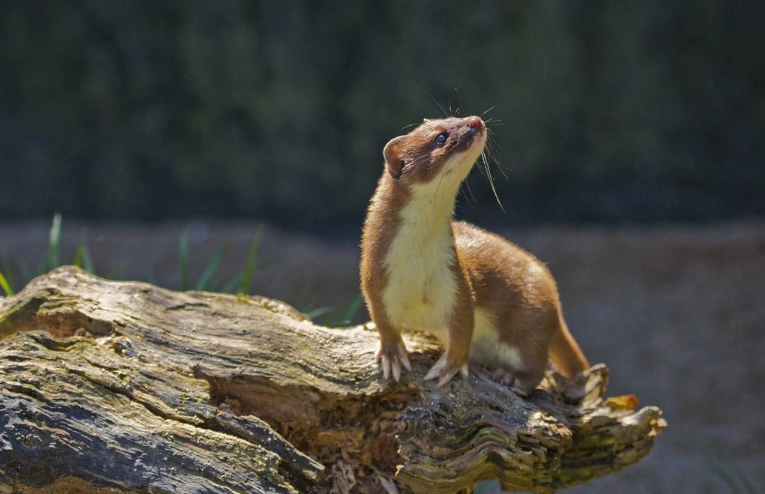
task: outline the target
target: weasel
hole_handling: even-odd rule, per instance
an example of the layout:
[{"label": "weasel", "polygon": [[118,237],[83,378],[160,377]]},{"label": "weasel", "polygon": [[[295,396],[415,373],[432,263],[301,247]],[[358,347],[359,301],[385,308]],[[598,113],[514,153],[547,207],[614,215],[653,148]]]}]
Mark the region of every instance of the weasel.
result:
[{"label": "weasel", "polygon": [[426,380],[438,379],[439,386],[447,385],[458,372],[467,379],[469,360],[488,368],[493,378],[523,394],[529,394],[540,382],[546,369],[549,355],[557,368],[568,378],[589,368],[589,363],[570,333],[563,318],[556,283],[545,265],[533,256],[507,240],[465,222],[452,222],[458,189],[483,151],[486,140],[486,125],[480,117],[427,120],[408,134],[394,138],[384,146],[384,170],[369,206],[362,236],[360,270],[362,289],[367,306],[380,336],[380,348],[376,358],[386,379],[391,376],[398,382],[403,369],[412,370],[401,335],[405,327],[433,332],[445,345],[446,351],[425,376]]}]

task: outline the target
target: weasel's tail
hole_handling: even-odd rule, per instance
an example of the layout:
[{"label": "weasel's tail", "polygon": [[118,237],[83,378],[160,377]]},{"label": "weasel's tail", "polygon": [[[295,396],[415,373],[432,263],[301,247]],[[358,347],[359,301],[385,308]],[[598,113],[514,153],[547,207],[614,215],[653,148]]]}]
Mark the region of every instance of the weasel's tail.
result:
[{"label": "weasel's tail", "polygon": [[558,330],[554,334],[549,348],[549,352],[551,359],[554,364],[563,375],[569,378],[573,377],[578,373],[590,368],[590,364],[577,343],[571,334],[561,314],[560,313]]}]

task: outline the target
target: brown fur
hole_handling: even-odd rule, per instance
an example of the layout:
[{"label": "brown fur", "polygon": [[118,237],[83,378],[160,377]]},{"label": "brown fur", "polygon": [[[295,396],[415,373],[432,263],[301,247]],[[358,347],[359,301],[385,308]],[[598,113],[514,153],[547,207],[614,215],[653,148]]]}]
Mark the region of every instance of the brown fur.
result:
[{"label": "brown fur", "polygon": [[456,368],[467,363],[470,357],[470,347],[473,331],[475,298],[468,274],[467,267],[461,257],[457,255],[457,262],[450,266],[453,275],[457,282],[457,294],[449,322],[450,343],[447,349],[447,362]]},{"label": "brown fur", "polygon": [[[532,255],[498,236],[463,222],[453,222],[450,229],[454,252],[454,261],[449,268],[455,281],[456,293],[448,320],[449,341],[446,353],[446,363],[451,370],[445,381],[471,359],[480,363],[482,355],[470,355],[476,310],[488,314],[501,342],[518,350],[524,364],[522,369],[511,369],[521,391],[529,392],[539,383],[546,367],[549,351],[557,367],[569,377],[588,368],[589,364],[568,330],[563,319],[555,281],[545,266]],[[384,149],[385,169],[369,207],[361,243],[362,256],[360,269],[362,288],[372,319],[376,323],[381,339],[381,355],[390,356],[403,347],[400,328],[390,322],[383,297],[389,278],[384,263],[402,221],[400,213],[410,200],[414,188],[434,180],[440,173],[444,165],[454,153],[468,150],[485,130],[482,120],[479,128],[471,128],[470,122],[475,117],[426,121],[410,133],[391,140]],[[449,140],[441,146],[437,144],[436,137],[445,131]],[[428,293],[423,293],[423,303],[427,303]]]},{"label": "brown fur", "polygon": [[465,222],[454,222],[457,252],[465,266],[474,291],[476,309],[483,309],[491,315],[494,325],[499,331],[501,341],[519,348],[522,356],[528,367],[522,370],[514,369],[515,376],[529,388],[533,389],[541,379],[546,368],[548,351],[554,362],[564,375],[571,377],[588,368],[589,364],[573,338],[563,320],[556,283],[546,266],[532,255],[505,239]]},{"label": "brown fur", "polygon": [[393,326],[388,319],[384,306],[383,297],[384,290],[387,283],[387,274],[382,262],[388,251],[393,238],[398,230],[400,218],[397,214],[389,214],[389,211],[400,211],[409,198],[408,190],[400,187],[396,187],[388,173],[383,173],[369,207],[362,235],[360,272],[363,292],[370,315],[376,326],[381,338],[381,346],[403,345],[400,334],[403,328]]}]

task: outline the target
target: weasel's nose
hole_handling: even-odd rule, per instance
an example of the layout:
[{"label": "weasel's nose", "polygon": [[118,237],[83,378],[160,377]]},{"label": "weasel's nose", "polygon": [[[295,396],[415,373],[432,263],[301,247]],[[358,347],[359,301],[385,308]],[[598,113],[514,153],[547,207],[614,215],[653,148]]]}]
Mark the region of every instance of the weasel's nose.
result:
[{"label": "weasel's nose", "polygon": [[470,128],[476,130],[480,127],[482,126],[483,122],[481,118],[477,116],[473,116],[475,117],[471,117],[468,123],[468,124]]}]

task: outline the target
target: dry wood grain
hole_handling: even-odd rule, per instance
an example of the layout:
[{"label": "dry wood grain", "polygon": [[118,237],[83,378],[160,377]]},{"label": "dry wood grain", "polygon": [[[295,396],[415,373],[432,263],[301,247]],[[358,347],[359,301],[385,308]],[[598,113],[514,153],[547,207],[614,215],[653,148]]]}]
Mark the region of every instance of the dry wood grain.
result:
[{"label": "dry wood grain", "polygon": [[142,283],[107,281],[66,266],[33,281],[18,296],[0,299],[0,492],[330,493],[382,493],[395,484],[401,492],[445,494],[468,490],[480,479],[497,478],[506,489],[551,492],[614,472],[643,458],[665,425],[658,408],[633,409],[631,399],[606,401],[607,369],[600,364],[574,382],[550,371],[541,387],[526,401],[493,381],[481,369],[474,368],[467,382],[459,380],[442,389],[421,379],[438,354],[437,345],[425,335],[412,333],[405,336],[415,370],[399,384],[382,382],[373,359],[378,342],[369,325],[345,329],[331,329],[315,325],[305,316],[279,301],[199,292],[173,292]]}]

